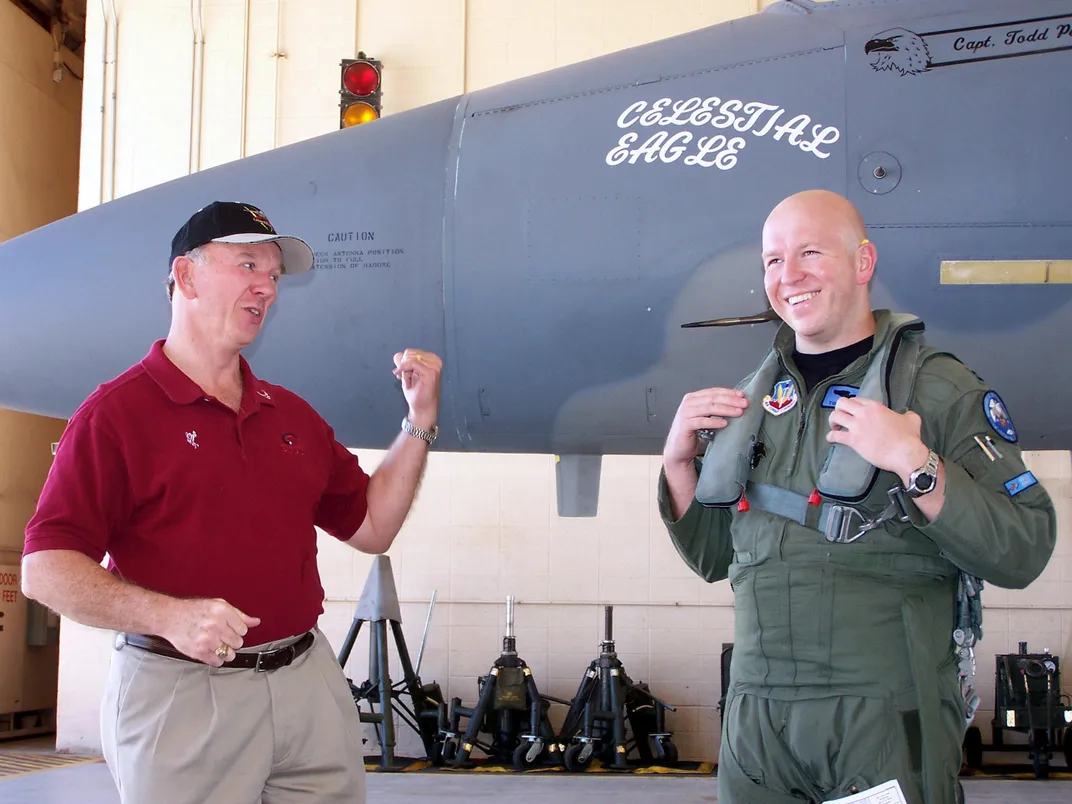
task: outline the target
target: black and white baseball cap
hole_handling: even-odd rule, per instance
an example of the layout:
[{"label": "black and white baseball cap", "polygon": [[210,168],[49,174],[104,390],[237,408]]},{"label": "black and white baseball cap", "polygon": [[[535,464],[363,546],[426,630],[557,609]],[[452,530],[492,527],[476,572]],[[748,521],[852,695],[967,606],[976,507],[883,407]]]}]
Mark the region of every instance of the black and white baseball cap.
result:
[{"label": "black and white baseball cap", "polygon": [[312,267],[314,258],[312,249],[305,241],[295,236],[279,235],[263,211],[250,204],[236,202],[216,201],[197,211],[178,231],[173,239],[169,264],[169,271],[174,259],[210,242],[239,244],[248,243],[276,242],[281,250],[283,273],[289,275],[303,273]]}]

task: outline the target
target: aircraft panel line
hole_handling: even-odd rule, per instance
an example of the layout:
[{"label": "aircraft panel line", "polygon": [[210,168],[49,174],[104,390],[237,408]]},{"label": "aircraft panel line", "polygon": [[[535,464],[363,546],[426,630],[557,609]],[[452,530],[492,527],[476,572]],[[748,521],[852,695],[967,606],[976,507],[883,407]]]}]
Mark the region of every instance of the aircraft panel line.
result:
[{"label": "aircraft panel line", "polygon": [[657,83],[694,77],[716,72],[798,57],[833,50],[842,50],[844,46],[822,47],[743,62],[736,63],[685,73],[669,75],[652,82],[634,82],[562,96],[506,106],[474,112],[471,117],[476,117],[504,112],[567,100],[578,99],[600,94],[634,88],[649,83]]}]

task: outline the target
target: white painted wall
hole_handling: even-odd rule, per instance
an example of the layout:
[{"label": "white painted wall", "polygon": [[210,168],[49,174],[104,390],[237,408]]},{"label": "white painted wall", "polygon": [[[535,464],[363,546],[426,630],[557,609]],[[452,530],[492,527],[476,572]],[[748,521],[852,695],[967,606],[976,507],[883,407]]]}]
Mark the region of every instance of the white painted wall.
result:
[{"label": "white painted wall", "polygon": [[[539,688],[569,699],[600,645],[603,604],[615,603],[615,641],[628,673],[680,708],[669,722],[683,758],[716,759],[718,739],[719,651],[732,637],[732,596],[727,582],[708,586],[683,567],[657,517],[653,492],[659,463],[656,457],[606,457],[597,519],[565,520],[556,516],[552,456],[433,454],[418,504],[390,553],[403,606],[404,630],[415,658],[431,592],[438,594],[421,676],[441,683],[445,696],[475,703],[477,675],[485,673],[501,648],[505,595],[516,596],[518,652],[533,667]],[[250,0],[247,42],[243,0],[205,0],[204,108],[200,136],[202,168],[336,129],[338,61],[360,49],[388,64],[384,103],[387,114],[588,57],[751,13],[758,7],[753,0],[451,0]],[[190,169],[192,32],[189,3],[184,0],[115,0],[119,18],[115,193],[123,194],[182,175]],[[1072,470],[1067,453],[1031,453],[1029,464],[1059,502],[1061,533],[1057,554],[1043,577],[1024,592],[986,589],[986,635],[980,650],[981,691],[992,708],[992,655],[1014,650],[1018,641],[1072,655]],[[99,750],[97,718],[111,636],[64,621],[61,653],[58,747],[91,753]],[[320,564],[328,599],[321,624],[337,648],[342,643],[372,560],[323,537]],[[85,103],[80,205],[99,204],[110,152],[102,153],[101,103]],[[99,4],[90,3],[85,67],[87,98],[100,96],[103,84],[103,23]],[[357,683],[367,678],[367,637],[361,639],[347,668]],[[399,753],[420,751],[410,732],[399,730]],[[361,451],[366,466],[375,467],[379,453]],[[976,723],[988,723],[990,713],[982,710]]]}]

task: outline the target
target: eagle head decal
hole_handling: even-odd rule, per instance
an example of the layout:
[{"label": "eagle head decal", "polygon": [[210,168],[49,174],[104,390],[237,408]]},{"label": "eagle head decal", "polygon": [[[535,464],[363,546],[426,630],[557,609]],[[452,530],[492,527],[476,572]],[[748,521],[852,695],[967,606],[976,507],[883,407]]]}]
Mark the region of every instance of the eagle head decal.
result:
[{"label": "eagle head decal", "polygon": [[865,44],[865,53],[872,56],[871,64],[876,71],[889,70],[896,70],[903,76],[909,74],[917,74],[927,71],[929,67],[930,55],[925,42],[919,35],[902,28],[894,28],[879,33]]}]

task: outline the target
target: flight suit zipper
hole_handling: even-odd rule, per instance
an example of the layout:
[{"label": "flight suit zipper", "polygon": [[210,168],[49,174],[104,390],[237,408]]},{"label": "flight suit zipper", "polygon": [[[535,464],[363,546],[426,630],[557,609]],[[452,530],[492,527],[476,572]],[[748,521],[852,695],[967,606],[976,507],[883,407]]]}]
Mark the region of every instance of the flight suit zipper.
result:
[{"label": "flight suit zipper", "polygon": [[800,454],[801,440],[806,428],[807,419],[806,400],[807,395],[804,390],[805,386],[801,377],[797,372],[789,368],[784,360],[779,358],[782,369],[790,375],[796,385],[799,398],[798,408],[799,412],[798,426],[795,438],[792,457],[786,475],[787,480],[793,477],[797,470]]},{"label": "flight suit zipper", "polygon": [[782,368],[793,378],[797,386],[801,401],[799,405],[800,411],[800,416],[794,444],[792,459],[786,474],[786,479],[791,478],[797,473],[801,446],[802,438],[816,398],[821,400],[825,398],[826,392],[832,385],[839,384],[850,376],[858,359],[837,374],[823,380],[807,393],[805,402],[804,384],[800,375],[786,365],[784,360],[781,361]]}]

